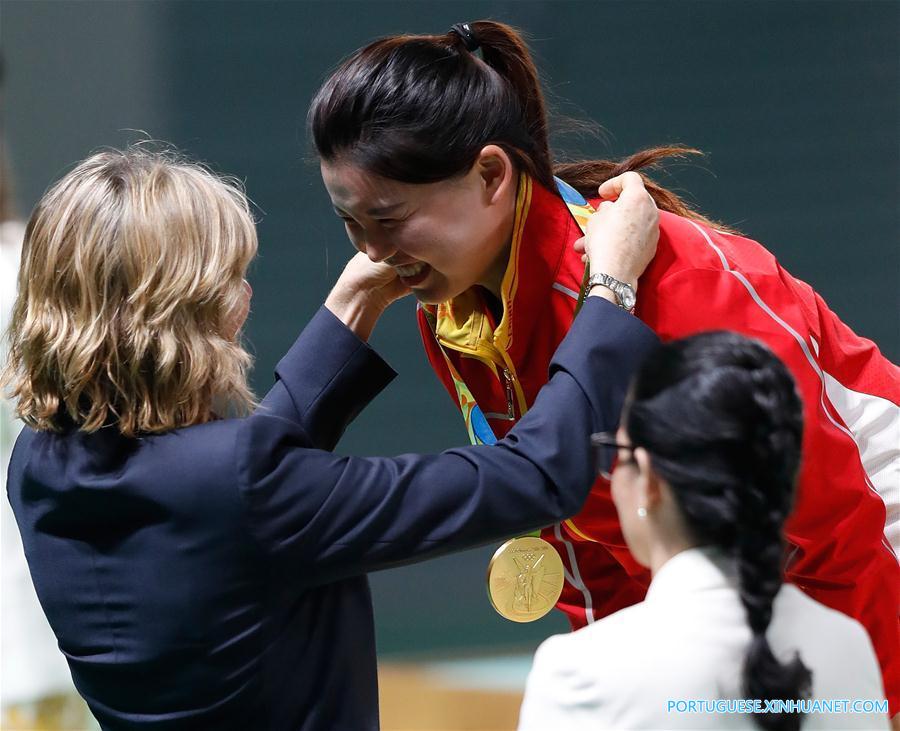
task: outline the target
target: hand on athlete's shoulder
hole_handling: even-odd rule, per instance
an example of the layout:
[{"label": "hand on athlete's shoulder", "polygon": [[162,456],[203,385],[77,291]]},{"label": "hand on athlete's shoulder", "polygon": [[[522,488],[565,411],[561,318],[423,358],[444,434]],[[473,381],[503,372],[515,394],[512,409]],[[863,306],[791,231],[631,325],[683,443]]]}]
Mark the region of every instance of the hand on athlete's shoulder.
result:
[{"label": "hand on athlete's shoulder", "polygon": [[585,236],[575,242],[576,251],[582,252],[589,262],[591,273],[605,273],[636,288],[638,279],[655,256],[659,234],[659,214],[655,203],[647,191],[640,175],[632,171],[608,180],[599,187],[598,191],[602,201],[597,210],[589,219]]}]

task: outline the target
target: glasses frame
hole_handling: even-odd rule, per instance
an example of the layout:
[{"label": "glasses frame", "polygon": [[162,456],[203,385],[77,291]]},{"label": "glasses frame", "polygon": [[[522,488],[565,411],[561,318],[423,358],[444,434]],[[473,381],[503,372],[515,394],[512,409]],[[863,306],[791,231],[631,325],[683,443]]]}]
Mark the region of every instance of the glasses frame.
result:
[{"label": "glasses frame", "polygon": [[[616,466],[636,463],[634,453],[637,447],[623,444],[617,441],[615,432],[599,432],[591,435],[590,438],[591,445],[595,455],[595,464],[599,464],[603,455],[600,448],[614,448],[618,450],[624,450],[632,454],[628,460],[617,460],[612,463]],[[611,479],[611,475],[615,468],[610,464],[611,469],[607,471],[600,469],[597,470],[598,474],[607,479]]]}]

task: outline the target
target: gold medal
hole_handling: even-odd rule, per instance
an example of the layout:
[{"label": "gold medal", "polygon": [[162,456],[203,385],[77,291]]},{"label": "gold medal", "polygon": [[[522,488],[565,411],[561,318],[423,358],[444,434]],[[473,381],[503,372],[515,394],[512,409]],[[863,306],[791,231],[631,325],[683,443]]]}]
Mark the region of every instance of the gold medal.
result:
[{"label": "gold medal", "polygon": [[487,582],[490,601],[495,610],[506,619],[521,623],[534,621],[544,616],[554,607],[560,596],[564,583],[564,569],[561,559],[553,546],[539,537],[529,536],[511,539],[498,548],[488,566]]}]

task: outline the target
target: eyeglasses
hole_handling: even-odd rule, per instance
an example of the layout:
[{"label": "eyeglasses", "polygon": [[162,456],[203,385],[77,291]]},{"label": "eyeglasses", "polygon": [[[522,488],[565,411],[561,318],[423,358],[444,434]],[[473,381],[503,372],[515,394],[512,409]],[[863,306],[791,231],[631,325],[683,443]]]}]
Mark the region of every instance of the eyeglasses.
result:
[{"label": "eyeglasses", "polygon": [[623,450],[631,454],[628,460],[618,462],[624,464],[634,463],[633,453],[637,447],[618,443],[614,432],[602,432],[591,435],[590,439],[593,450],[597,474],[607,479],[611,479],[611,474],[616,464],[618,451]]}]

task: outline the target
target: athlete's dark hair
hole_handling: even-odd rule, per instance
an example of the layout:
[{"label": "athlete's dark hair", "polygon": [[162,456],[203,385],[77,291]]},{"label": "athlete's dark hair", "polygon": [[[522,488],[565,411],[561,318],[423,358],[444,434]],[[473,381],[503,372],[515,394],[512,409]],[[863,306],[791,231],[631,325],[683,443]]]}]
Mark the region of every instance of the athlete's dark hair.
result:
[{"label": "athlete's dark hair", "polygon": [[[783,525],[792,508],[803,430],[802,405],[793,380],[784,364],[763,344],[733,333],[713,331],[665,344],[639,369],[626,401],[622,422],[632,444],[647,449],[654,470],[667,482],[696,544],[718,547],[736,557],[741,597],[753,637],[746,656],[743,675],[745,697],[764,700],[809,698],[812,675],[798,656],[786,664],[775,658],[766,637],[774,598],[782,584]],[[756,723],[764,729],[794,730],[800,727],[802,714],[757,714]]]},{"label": "athlete's dark hair", "polygon": [[[334,71],[315,95],[307,118],[317,154],[325,161],[344,159],[382,177],[409,183],[424,183],[447,179],[470,170],[483,146],[493,143],[506,150],[517,166],[552,191],[554,173],[587,197],[595,197],[599,184],[626,171],[655,166],[666,158],[701,154],[696,150],[676,145],[643,150],[621,161],[593,160],[554,165],[549,146],[547,112],[536,68],[521,35],[510,26],[489,20],[468,23],[471,34],[480,46],[478,54],[468,51],[460,34],[394,36],[380,39],[355,52]],[[709,223],[675,194],[645,177],[645,185],[660,209]]]}]

